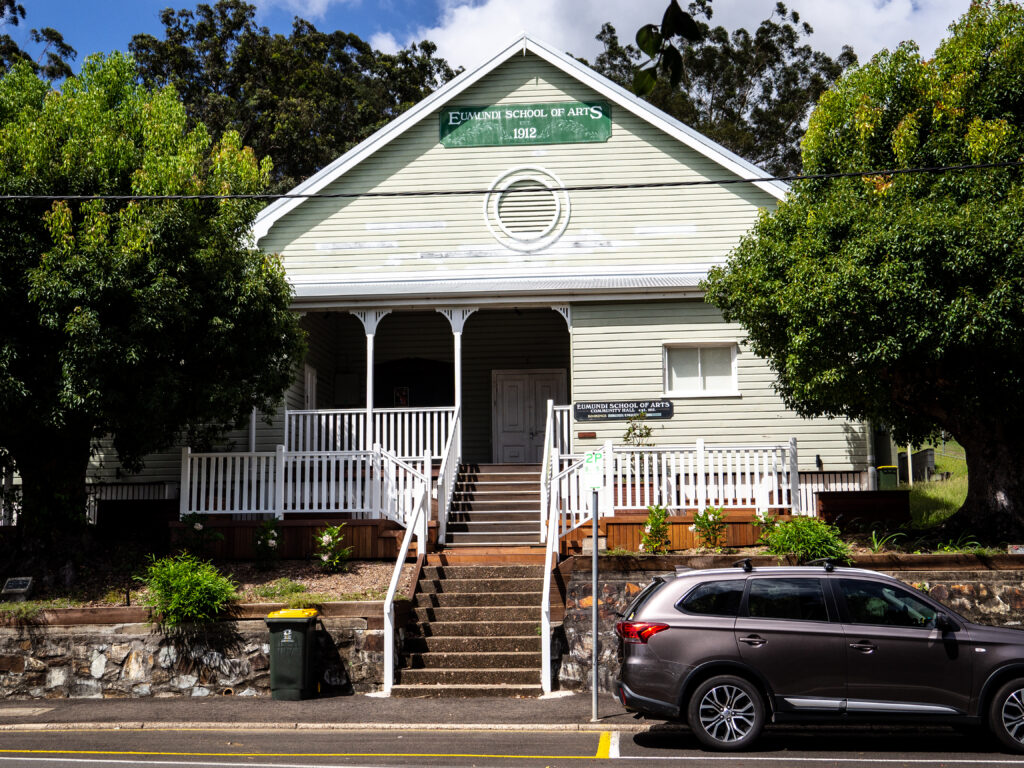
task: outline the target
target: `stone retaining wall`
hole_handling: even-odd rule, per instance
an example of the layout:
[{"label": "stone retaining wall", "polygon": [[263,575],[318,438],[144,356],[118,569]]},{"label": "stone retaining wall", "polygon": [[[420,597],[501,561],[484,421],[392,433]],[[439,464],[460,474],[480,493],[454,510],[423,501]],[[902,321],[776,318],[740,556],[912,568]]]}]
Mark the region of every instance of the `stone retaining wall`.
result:
[{"label": "stone retaining wall", "polygon": [[[263,619],[225,622],[206,635],[179,640],[162,635],[151,625],[141,623],[56,625],[25,624],[0,626],[0,698],[110,698],[230,695],[269,696],[269,633]],[[316,665],[322,694],[375,691],[381,686],[383,675],[383,617],[320,618],[316,637],[317,653]]]},{"label": "stone retaining wall", "polygon": [[[966,618],[977,623],[1012,626],[1021,624],[1024,617],[1024,569],[984,569],[984,564],[973,561],[973,570],[952,570],[946,562],[935,564],[945,566],[944,570],[892,570],[898,563],[879,558],[879,562],[870,565],[920,589]],[[674,573],[672,558],[652,558],[645,562],[640,558],[602,557],[599,566],[599,646],[599,690],[610,691],[618,670],[618,639],[614,633],[614,624],[643,586],[655,576]],[[592,649],[591,628],[591,586],[590,557],[577,558],[566,596],[566,610],[561,632],[555,636],[561,643],[561,662],[556,675],[559,687],[570,690],[590,690]],[[722,567],[726,562],[710,562],[694,564],[698,567]],[[954,565],[972,567],[971,562]]]}]

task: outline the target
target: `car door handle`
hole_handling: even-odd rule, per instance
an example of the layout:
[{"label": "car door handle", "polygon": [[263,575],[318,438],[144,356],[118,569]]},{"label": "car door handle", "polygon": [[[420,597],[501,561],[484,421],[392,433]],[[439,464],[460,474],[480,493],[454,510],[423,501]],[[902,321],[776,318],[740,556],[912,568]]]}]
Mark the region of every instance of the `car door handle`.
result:
[{"label": "car door handle", "polygon": [[755,647],[759,647],[765,644],[766,640],[756,635],[752,635],[750,636],[738,638],[739,641]]},{"label": "car door handle", "polygon": [[878,649],[876,645],[867,641],[863,641],[856,643],[850,643],[850,647],[865,654],[869,654]]}]

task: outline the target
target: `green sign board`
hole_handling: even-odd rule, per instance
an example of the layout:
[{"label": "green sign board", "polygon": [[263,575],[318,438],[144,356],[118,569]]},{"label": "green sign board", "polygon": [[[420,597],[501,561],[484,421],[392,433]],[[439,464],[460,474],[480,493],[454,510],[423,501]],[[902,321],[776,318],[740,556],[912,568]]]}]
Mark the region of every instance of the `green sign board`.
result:
[{"label": "green sign board", "polygon": [[604,142],[611,137],[611,107],[606,101],[590,102],[564,102],[533,104],[515,104],[488,106],[468,106],[445,109],[439,115],[441,144],[446,148]]}]

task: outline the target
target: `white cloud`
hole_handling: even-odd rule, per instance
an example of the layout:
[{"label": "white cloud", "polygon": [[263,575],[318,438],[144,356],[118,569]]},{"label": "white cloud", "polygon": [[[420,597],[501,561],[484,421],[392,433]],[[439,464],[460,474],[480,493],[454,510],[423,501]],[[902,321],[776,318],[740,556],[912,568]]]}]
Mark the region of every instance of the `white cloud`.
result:
[{"label": "white cloud", "polygon": [[372,35],[368,41],[372,47],[385,53],[393,54],[398,52],[403,47],[391,32],[379,32]]},{"label": "white cloud", "polygon": [[[603,22],[611,21],[623,42],[631,42],[636,30],[645,23],[659,22],[668,0],[468,0],[441,0],[437,23],[420,27],[403,39],[390,33],[374,37],[374,46],[404,44],[425,39],[433,40],[449,63],[473,68],[523,31],[569,53],[592,60],[602,48],[595,38]],[[835,56],[845,42],[852,45],[863,62],[882,48],[893,48],[906,39],[916,40],[926,57],[945,34],[947,26],[968,9],[969,0],[788,0],[787,5],[815,28],[811,45]],[[776,0],[713,0],[713,23],[732,29],[742,26],[752,30],[774,10]],[[306,0],[323,3],[329,0]]]},{"label": "white cloud", "polygon": [[269,9],[275,7],[283,9],[296,16],[309,20],[323,20],[330,6],[335,5],[357,5],[361,0],[254,0],[254,4],[262,8]]}]

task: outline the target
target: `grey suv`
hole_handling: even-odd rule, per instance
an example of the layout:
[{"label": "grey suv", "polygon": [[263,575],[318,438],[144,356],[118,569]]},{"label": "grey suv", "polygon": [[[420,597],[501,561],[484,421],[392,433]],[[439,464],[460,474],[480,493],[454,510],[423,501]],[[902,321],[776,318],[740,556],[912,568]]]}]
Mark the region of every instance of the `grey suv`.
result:
[{"label": "grey suv", "polygon": [[699,570],[656,579],[637,596],[615,628],[621,640],[621,670],[615,693],[626,708],[654,718],[685,720],[703,746],[721,750],[741,750],[754,742],[767,721],[864,722],[871,720],[986,725],[1008,749],[1024,753],[1024,631],[973,624],[896,579],[871,571],[833,566],[752,568],[747,560],[730,569]]}]

